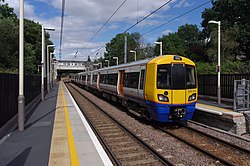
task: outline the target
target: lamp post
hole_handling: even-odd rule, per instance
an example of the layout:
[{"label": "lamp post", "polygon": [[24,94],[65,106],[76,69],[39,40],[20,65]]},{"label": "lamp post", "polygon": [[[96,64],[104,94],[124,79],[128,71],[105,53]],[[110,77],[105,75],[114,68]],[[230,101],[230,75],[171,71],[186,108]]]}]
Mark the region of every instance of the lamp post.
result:
[{"label": "lamp post", "polygon": [[154,42],[155,44],[159,44],[160,46],[160,56],[162,56],[162,42]]},{"label": "lamp post", "polygon": [[55,45],[47,45],[47,66],[46,64],[47,68],[47,90],[49,93],[50,89],[50,67],[51,69],[50,61],[51,57],[50,59],[51,55],[49,52],[49,48],[51,47],[55,47]]},{"label": "lamp post", "polygon": [[51,89],[53,85],[52,82],[53,77],[52,72],[53,72],[52,68],[52,64],[53,58],[52,60],[52,55],[54,55],[56,54],[51,52],[50,55],[50,59],[48,67],[49,65],[49,80],[50,82],[49,83],[50,87],[49,85],[50,89]]},{"label": "lamp post", "polygon": [[217,68],[218,76],[217,95],[218,104],[221,104],[221,94],[220,79],[220,69],[221,71],[220,66],[220,31],[221,21],[216,21],[212,20],[207,23],[219,24],[218,25],[218,64]]},{"label": "lamp post", "polygon": [[116,59],[116,65],[118,65],[118,57],[113,57],[113,59]]},{"label": "lamp post", "polygon": [[41,65],[42,67],[41,72],[42,70],[41,74],[42,72],[41,77],[41,98],[43,102],[44,100],[44,69],[45,65],[43,64],[45,64],[44,60],[45,56],[45,37],[44,33],[46,29],[47,30],[55,31],[55,30],[54,28],[46,27],[45,28],[42,24],[42,56],[41,60],[42,58]]},{"label": "lamp post", "polygon": [[56,71],[55,73],[55,68],[56,58],[52,58],[52,64],[51,62],[52,70],[52,78],[51,76],[52,80],[52,88],[54,85],[55,79],[56,79],[55,75]]},{"label": "lamp post", "polygon": [[23,91],[24,91],[23,85],[24,87],[23,70],[24,52],[24,22],[23,24],[24,16],[24,1],[22,0],[20,0],[20,14],[19,31],[19,88],[18,105],[18,129],[19,131],[23,131],[24,130],[24,126],[25,108],[25,99]]},{"label": "lamp post", "polygon": [[132,50],[130,50],[130,53],[134,53],[134,61],[136,61],[136,51]]},{"label": "lamp post", "polygon": [[108,63],[108,68],[109,66],[109,60],[106,60],[104,61]]}]

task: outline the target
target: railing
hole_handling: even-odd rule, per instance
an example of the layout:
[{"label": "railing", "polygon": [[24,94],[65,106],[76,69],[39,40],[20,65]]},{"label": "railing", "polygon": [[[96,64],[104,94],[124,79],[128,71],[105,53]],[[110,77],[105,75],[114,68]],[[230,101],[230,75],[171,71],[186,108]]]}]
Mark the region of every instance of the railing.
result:
[{"label": "railing", "polygon": [[[250,74],[221,74],[221,97],[224,98],[228,98],[233,99],[234,97],[234,80],[239,80],[243,79],[250,80]],[[205,75],[198,75],[198,93],[201,95],[212,96],[217,97],[217,74],[207,74]]]},{"label": "railing", "polygon": [[[18,105],[17,101],[19,90],[19,82],[18,75],[16,74],[8,74],[0,73],[0,128],[16,114],[17,114],[18,109]],[[39,76],[29,75],[25,75],[24,86],[25,105],[29,104],[32,100],[40,94],[41,90],[41,77]],[[45,85],[45,91],[46,89],[47,85],[46,87]]]}]

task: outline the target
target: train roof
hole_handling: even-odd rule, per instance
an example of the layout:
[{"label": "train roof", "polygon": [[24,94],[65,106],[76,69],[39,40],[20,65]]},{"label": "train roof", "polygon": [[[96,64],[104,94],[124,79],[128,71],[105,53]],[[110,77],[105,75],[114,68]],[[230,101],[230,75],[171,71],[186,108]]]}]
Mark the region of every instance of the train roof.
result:
[{"label": "train roof", "polygon": [[148,63],[150,64],[154,63],[156,64],[160,64],[173,63],[177,62],[175,63],[181,63],[179,62],[195,66],[195,63],[191,60],[185,57],[177,55],[164,55],[162,56],[158,56],[153,59]]},{"label": "train roof", "polygon": [[107,70],[119,69],[126,68],[131,66],[144,65],[148,63],[150,63],[165,64],[167,62],[171,63],[174,60],[176,60],[176,62],[183,62],[191,65],[195,65],[195,63],[189,59],[188,58],[177,55],[162,55],[164,56],[159,56],[151,58],[143,59],[144,60],[134,61],[129,63],[117,65],[109,67],[107,67],[90,71],[87,71],[79,73],[77,74],[80,74],[92,72],[99,72]]}]

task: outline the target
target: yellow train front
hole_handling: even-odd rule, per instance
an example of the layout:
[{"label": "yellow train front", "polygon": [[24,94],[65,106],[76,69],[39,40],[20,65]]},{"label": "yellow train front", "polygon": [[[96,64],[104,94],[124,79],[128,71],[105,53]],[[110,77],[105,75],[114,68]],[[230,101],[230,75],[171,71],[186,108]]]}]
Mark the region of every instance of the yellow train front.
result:
[{"label": "yellow train front", "polygon": [[161,56],[154,58],[147,63],[146,68],[146,77],[144,93],[144,98],[146,102],[147,111],[150,115],[151,119],[161,122],[171,122],[181,120],[179,121],[187,120],[191,119],[194,113],[195,109],[195,105],[198,97],[197,82],[196,70],[195,65],[192,61],[184,57],[172,55],[165,56]]}]

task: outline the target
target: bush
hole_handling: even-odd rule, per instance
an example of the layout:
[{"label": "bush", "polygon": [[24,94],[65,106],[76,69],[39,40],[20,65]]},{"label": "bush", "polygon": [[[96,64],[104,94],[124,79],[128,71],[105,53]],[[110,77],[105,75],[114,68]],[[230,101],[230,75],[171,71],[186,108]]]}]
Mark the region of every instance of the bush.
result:
[{"label": "bush", "polygon": [[[221,74],[239,74],[250,73],[250,61],[244,61],[246,62],[238,61],[229,61],[228,59],[228,61],[221,63]],[[196,63],[197,67],[197,73],[200,74],[216,74],[216,69],[217,63],[210,63],[198,62]]]}]

